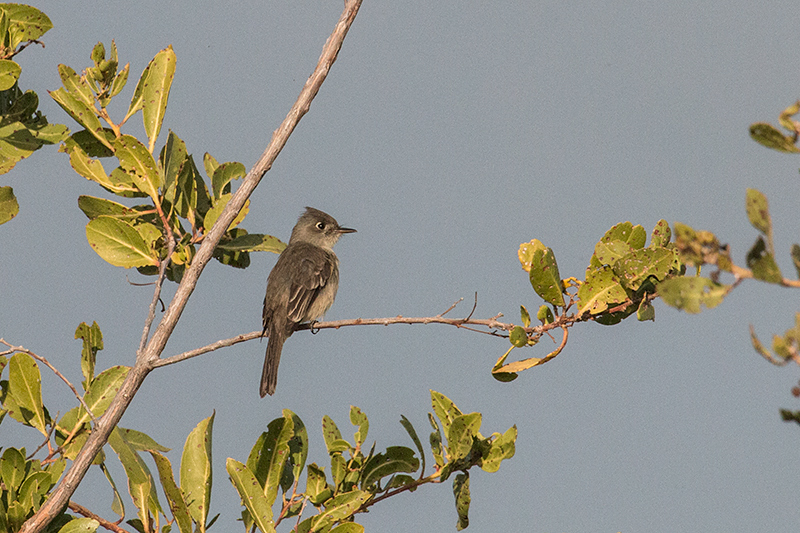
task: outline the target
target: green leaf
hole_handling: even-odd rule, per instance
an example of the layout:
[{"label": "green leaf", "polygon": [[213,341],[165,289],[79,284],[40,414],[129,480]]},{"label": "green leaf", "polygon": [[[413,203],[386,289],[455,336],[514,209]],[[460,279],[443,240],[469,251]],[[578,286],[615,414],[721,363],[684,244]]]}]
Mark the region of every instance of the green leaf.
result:
[{"label": "green leaf", "polygon": [[159,262],[154,253],[150,250],[141,234],[131,224],[110,216],[98,216],[87,224],[86,228],[87,240],[98,255],[107,262],[113,265],[128,268],[149,265],[158,266]]},{"label": "green leaf", "polygon": [[167,201],[173,202],[177,191],[178,179],[188,158],[188,154],[185,143],[173,132],[170,129],[167,141],[161,152],[160,161],[165,179],[164,190],[164,196]]},{"label": "green leaf", "polygon": [[92,382],[88,390],[84,396],[84,400],[96,417],[103,415],[121,387],[131,367],[118,365],[109,368],[100,373]]},{"label": "green leaf", "polygon": [[746,210],[750,223],[760,232],[767,236],[771,235],[772,231],[772,225],[768,207],[768,202],[766,196],[758,190],[748,188],[746,195]]},{"label": "green leaf", "polygon": [[528,342],[527,334],[524,328],[520,326],[515,326],[510,333],[509,338],[512,345],[518,348],[521,348],[527,346]]},{"label": "green leaf", "polygon": [[754,278],[771,283],[781,283],[783,278],[779,268],[772,254],[766,250],[766,244],[763,237],[759,237],[753,247],[751,248],[746,257],[747,266],[752,270]]},{"label": "green leaf", "polygon": [[448,445],[448,451],[452,461],[457,461],[467,457],[472,449],[473,443],[473,438],[477,436],[482,422],[482,415],[476,412],[455,417],[447,433]]},{"label": "green leaf", "polygon": [[434,412],[441,422],[445,435],[449,435],[449,429],[452,422],[455,418],[462,415],[461,411],[456,406],[449,398],[438,392],[431,390],[431,395],[432,405]]},{"label": "green leaf", "polygon": [[114,150],[106,137],[95,110],[91,108],[63,88],[54,91],[49,91],[50,96],[77,122],[93,135],[96,139],[108,148]]},{"label": "green leaf", "polygon": [[444,464],[442,445],[442,440],[441,431],[437,422],[432,413],[428,413],[429,422],[433,429],[429,437],[429,442],[436,465],[441,468]]},{"label": "green leaf", "polygon": [[606,311],[611,306],[624,302],[627,298],[627,294],[609,266],[604,266],[598,269],[589,271],[586,280],[581,285],[577,294],[579,301],[578,315],[588,312],[593,315],[596,315]]},{"label": "green leaf", "polygon": [[766,147],[779,151],[789,153],[795,153],[800,152],[800,149],[794,144],[796,140],[792,137],[783,135],[779,130],[767,123],[755,123],[750,126],[750,135],[752,139]]},{"label": "green leaf", "polygon": [[26,472],[26,463],[24,453],[24,449],[21,451],[12,447],[5,449],[0,460],[0,476],[5,486],[5,490],[10,495],[10,499],[14,499],[25,478]]},{"label": "green leaf", "polygon": [[655,311],[653,306],[651,302],[646,298],[641,301],[637,311],[637,319],[640,321],[654,321],[655,317]]},{"label": "green leaf", "polygon": [[349,443],[343,439],[341,433],[333,420],[329,416],[325,415],[322,421],[322,431],[324,440],[328,453],[331,454],[349,449],[350,447]]},{"label": "green leaf", "polygon": [[401,415],[400,423],[404,428],[414,443],[416,447],[422,462],[422,467],[421,476],[424,475],[425,467],[425,457],[423,448],[420,440],[413,426],[409,420],[403,415]]},{"label": "green leaf", "polygon": [[148,67],[147,81],[142,90],[142,107],[144,127],[149,140],[149,150],[152,152],[161,128],[175,71],[176,57],[171,45],[154,56]]},{"label": "green leaf", "polygon": [[219,166],[214,170],[212,180],[212,189],[214,198],[219,199],[223,193],[231,193],[229,184],[232,180],[241,178],[246,175],[246,171],[244,165],[238,162],[228,162]]},{"label": "green leaf", "polygon": [[283,417],[276,419],[269,423],[262,455],[262,459],[266,468],[266,475],[264,485],[264,492],[269,506],[274,503],[277,496],[284,469],[290,457],[289,441],[293,435],[293,422],[291,417]]},{"label": "green leaf", "polygon": [[17,82],[21,73],[21,66],[12,60],[4,59],[0,59],[0,91],[4,91],[12,88]]},{"label": "green leaf", "polygon": [[106,173],[101,163],[97,160],[89,157],[87,153],[77,144],[70,144],[66,149],[70,158],[70,163],[76,173],[113,191],[117,186]]},{"label": "green leaf", "polygon": [[483,470],[487,472],[495,472],[499,469],[500,463],[504,460],[512,458],[515,454],[515,442],[517,438],[517,430],[516,426],[511,426],[503,435],[495,434],[495,437],[488,452],[481,460],[480,465]]},{"label": "green leaf", "polygon": [[78,206],[90,220],[98,217],[104,215],[119,219],[125,218],[130,220],[138,218],[142,214],[138,211],[113,201],[96,197],[81,195],[78,199]]},{"label": "green leaf", "polygon": [[275,531],[272,510],[267,498],[263,493],[260,486],[253,473],[247,466],[229,457],[226,462],[226,469],[232,483],[239,494],[243,504],[258,527],[264,533],[271,533]]},{"label": "green leaf", "polygon": [[352,522],[346,522],[339,525],[330,530],[330,533],[364,533],[365,529],[362,525]]},{"label": "green leaf", "polygon": [[146,147],[134,137],[129,135],[124,135],[114,140],[114,145],[118,159],[123,170],[130,175],[138,189],[149,196],[158,203],[159,191],[163,181],[155,161]]},{"label": "green leaf", "polygon": [[[214,201],[213,206],[209,209],[204,218],[203,226],[206,230],[210,230],[216,222],[219,217],[223,212],[232,197],[231,193],[227,193],[222,195],[219,199]],[[238,214],[227,228],[229,230],[235,227],[243,221],[249,211],[250,200],[248,199]]]},{"label": "green leaf", "polygon": [[545,247],[537,249],[534,253],[529,276],[531,284],[537,294],[548,303],[557,306],[564,306],[565,304],[563,293],[563,288],[555,257],[551,249]]},{"label": "green leaf", "polygon": [[350,412],[350,423],[358,427],[358,429],[354,435],[354,441],[357,447],[361,446],[365,442],[369,428],[369,422],[367,416],[357,407],[351,405]]},{"label": "green leaf", "polygon": [[800,245],[794,243],[791,248],[791,256],[799,278],[800,278]]},{"label": "green leaf", "polygon": [[537,319],[544,325],[550,324],[554,322],[554,316],[552,311],[548,305],[542,304],[537,311]]},{"label": "green leaf", "polygon": [[[214,413],[208,418],[203,420],[194,428],[187,438],[182,454],[180,476],[180,484],[192,518],[197,523],[198,529],[201,533],[205,532],[210,503],[212,476],[211,449],[211,440],[213,427]],[[261,493],[260,485],[256,484],[255,488]]]},{"label": "green leaf", "polygon": [[597,243],[591,260],[591,266],[596,268],[606,265],[611,266],[615,265],[618,260],[632,252],[633,248],[626,242],[618,240],[602,241]]},{"label": "green leaf", "polygon": [[11,186],[2,186],[0,189],[0,224],[6,223],[15,217],[19,211],[19,205]]},{"label": "green leaf", "polygon": [[149,531],[150,517],[151,510],[155,510],[154,515],[160,508],[154,485],[154,481],[146,465],[140,456],[125,439],[119,428],[114,428],[109,437],[108,442],[119,458],[127,475],[129,492],[133,502],[138,511],[138,516],[142,523],[145,531]]},{"label": "green leaf", "polygon": [[328,501],[325,510],[315,517],[314,517],[312,529],[317,530],[329,526],[338,521],[341,521],[351,516],[365,503],[372,497],[372,493],[358,490],[354,490],[337,496]]},{"label": "green leaf", "polygon": [[204,168],[206,173],[209,178],[213,177],[216,170],[219,166],[219,164],[216,159],[207,152],[204,155],[203,160]]},{"label": "green leaf", "polygon": [[665,247],[670,243],[671,237],[671,232],[670,227],[667,221],[661,218],[656,224],[651,234],[651,247]]},{"label": "green leaf", "polygon": [[179,529],[180,533],[192,533],[192,523],[185,500],[181,491],[175,481],[172,466],[169,460],[164,455],[154,450],[150,452],[156,464],[161,482],[162,487],[167,498],[168,503]]},{"label": "green leaf", "polygon": [[[77,146],[90,157],[102,158],[111,156],[115,153],[103,143],[100,142],[95,135],[84,129],[67,136],[64,140],[64,145],[58,150],[69,153]],[[116,136],[110,128],[104,128],[101,133],[108,144],[110,146]]]},{"label": "green leaf", "polygon": [[75,332],[75,339],[81,339],[83,343],[81,355],[81,368],[84,378],[83,386],[86,391],[93,380],[97,352],[103,349],[103,342],[102,333],[96,321],[90,326],[83,322],[78,326]]},{"label": "green leaf", "polygon": [[313,505],[318,506],[328,499],[332,496],[332,491],[326,480],[325,474],[323,469],[312,463],[307,467],[307,484],[305,493]]},{"label": "green leaf", "polygon": [[134,450],[138,451],[153,452],[151,451],[162,452],[167,452],[171,449],[157,443],[154,439],[145,433],[137,430],[118,427],[125,440]]},{"label": "green leaf", "polygon": [[39,39],[45,33],[54,26],[49,18],[41,11],[31,6],[20,4],[2,4],[2,8],[9,21],[9,25],[8,29],[10,38],[8,45],[9,48],[14,49],[23,42]]},{"label": "green leaf", "polygon": [[94,533],[99,526],[99,522],[96,520],[88,518],[74,518],[68,522],[58,530],[58,533]]},{"label": "green leaf", "polygon": [[58,71],[62,82],[67,92],[74,97],[90,108],[94,105],[94,96],[90,87],[72,68],[66,65],[58,64]]},{"label": "green leaf", "polygon": [[672,272],[676,257],[674,251],[663,248],[648,248],[646,249],[636,249],[619,259],[613,266],[613,272],[622,285],[628,289],[635,292],[651,277],[658,281],[665,279]]},{"label": "green leaf", "polygon": [[118,95],[126,85],[128,79],[130,68],[130,64],[126,64],[121,71],[117,72],[111,84],[109,92],[109,97],[113,97]]},{"label": "green leaf", "polygon": [[377,483],[383,478],[402,472],[409,473],[415,473],[419,468],[419,461],[414,455],[414,451],[409,448],[401,446],[391,446],[387,448],[385,453],[379,453],[371,457],[362,470],[362,478],[361,485],[362,489],[367,490]]},{"label": "green leaf", "polygon": [[41,393],[41,377],[38,365],[32,357],[25,353],[17,353],[10,358],[9,367],[8,394],[20,410],[21,419],[14,415],[15,419],[20,421],[39,430],[43,435],[48,436],[47,425]]},{"label": "green leaf", "polygon": [[217,249],[228,251],[245,252],[267,251],[279,254],[285,249],[286,244],[275,237],[263,234],[245,234],[225,242],[221,242],[217,245]]},{"label": "green leaf", "polygon": [[717,283],[703,277],[676,277],[661,282],[657,287],[658,294],[666,304],[693,314],[699,313],[703,305],[710,309],[719,305],[732,287]]},{"label": "green leaf", "polygon": [[455,498],[456,509],[458,517],[456,526],[459,531],[468,527],[469,523],[468,513],[471,500],[469,486],[469,472],[458,473],[453,482],[453,490]]},{"label": "green leaf", "polygon": [[526,328],[530,326],[531,320],[530,314],[529,313],[527,309],[524,305],[520,305],[520,310],[521,320]]},{"label": "green leaf", "polygon": [[299,479],[305,465],[308,454],[308,436],[306,428],[299,416],[287,409],[282,409],[283,416],[291,418],[293,422],[293,430],[294,434],[289,443],[292,465],[292,480]]}]

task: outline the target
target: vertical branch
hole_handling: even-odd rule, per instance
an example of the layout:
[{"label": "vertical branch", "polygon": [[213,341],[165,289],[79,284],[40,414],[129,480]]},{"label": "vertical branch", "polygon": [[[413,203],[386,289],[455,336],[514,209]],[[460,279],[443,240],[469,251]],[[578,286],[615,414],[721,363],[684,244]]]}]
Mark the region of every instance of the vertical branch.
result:
[{"label": "vertical branch", "polygon": [[151,339],[137,357],[136,362],[105,414],[100,418],[84,446],[76,457],[71,467],[36,514],[23,524],[20,533],[40,532],[66,507],[70,498],[83,478],[95,456],[106,442],[108,437],[121,418],[140,386],[159,358],[180,317],[201,273],[209,261],[218,242],[279,154],[302,117],[308,112],[309,108],[337,57],[344,39],[358,12],[362,0],[347,0],[342,14],[333,32],[325,43],[315,70],[306,82],[297,99],[284,120],[274,133],[268,146],[256,164],[249,172],[221,215],[206,236],[191,264],[185,273],[177,291]]}]

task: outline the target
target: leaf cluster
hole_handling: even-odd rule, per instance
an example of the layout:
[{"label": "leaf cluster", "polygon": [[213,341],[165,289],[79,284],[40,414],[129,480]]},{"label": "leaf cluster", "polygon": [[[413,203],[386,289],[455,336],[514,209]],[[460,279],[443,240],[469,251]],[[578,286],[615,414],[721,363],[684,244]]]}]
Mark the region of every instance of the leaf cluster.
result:
[{"label": "leaf cluster", "polygon": [[[176,56],[171,47],[162,50],[152,59],[139,78],[126,114],[116,123],[107,110],[112,99],[120,94],[126,85],[130,68],[129,63],[120,69],[116,45],[112,42],[110,52],[99,42],[90,54],[94,64],[79,74],[67,65],[58,65],[63,87],[49,94],[83,129],[67,137],[60,149],[69,155],[71,167],[80,175],[120,198],[147,198],[147,204],[129,206],[101,197],[81,196],[77,203],[89,220],[86,229],[87,240],[98,255],[110,264],[127,268],[135,267],[144,275],[155,275],[164,264],[168,280],[179,281],[195,254],[195,248],[222,213],[232,196],[232,182],[245,176],[245,167],[239,162],[220,163],[206,152],[202,164],[207,182],[185,144],[175,133],[170,131],[164,144],[156,154],[155,147],[162,125],[176,66]],[[280,252],[285,245],[273,236],[249,233],[239,226],[248,212],[248,202],[229,227],[213,255],[220,263],[240,268],[250,266],[249,251]],[[141,110],[147,143],[122,132],[122,126]],[[114,160],[109,173],[103,163],[104,158]]]},{"label": "leaf cluster", "polygon": [[[322,432],[330,460],[330,473],[315,463],[305,465],[308,453],[308,435],[305,427],[297,415],[284,409],[283,417],[273,420],[254,445],[246,463],[228,459],[227,471],[245,506],[242,518],[247,530],[255,526],[265,533],[274,531],[276,526],[285,519],[296,517],[298,533],[363,531],[362,527],[352,523],[354,515],[382,500],[405,491],[413,491],[423,484],[444,482],[452,473],[457,472],[453,486],[458,517],[457,528],[462,529],[468,526],[469,492],[469,469],[476,465],[489,472],[496,472],[502,460],[513,457],[517,433],[515,427],[484,439],[479,432],[481,421],[480,413],[464,414],[444,395],[431,390],[433,412],[428,415],[433,430],[429,439],[434,464],[432,473],[426,476],[423,446],[413,426],[404,415],[400,420],[415,445],[416,450],[403,446],[389,446],[385,451],[376,453],[374,442],[367,452],[364,447],[369,429],[369,419],[358,407],[350,407],[350,421],[356,428],[352,442],[344,439],[338,427],[330,417],[324,416],[322,423]],[[299,478],[304,466],[306,470],[306,490],[298,493]],[[271,509],[281,491],[280,510],[276,516]],[[309,503],[318,512],[311,517],[303,518]]]}]

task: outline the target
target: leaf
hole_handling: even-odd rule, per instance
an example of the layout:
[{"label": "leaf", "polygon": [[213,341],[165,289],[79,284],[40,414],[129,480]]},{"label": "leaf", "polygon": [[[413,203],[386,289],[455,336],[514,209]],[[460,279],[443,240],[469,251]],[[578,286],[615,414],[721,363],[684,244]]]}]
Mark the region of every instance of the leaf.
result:
[{"label": "leaf", "polygon": [[263,234],[248,234],[246,233],[238,237],[234,238],[229,241],[218,244],[216,248],[227,251],[248,252],[266,251],[280,254],[286,248],[286,244],[275,237]]},{"label": "leaf", "polygon": [[[180,474],[180,483],[191,517],[197,524],[198,530],[202,533],[206,531],[206,522],[209,510],[211,485],[212,481],[211,442],[213,423],[215,415],[213,414],[197,425],[188,436],[182,454]],[[256,483],[260,493],[260,486]]]},{"label": "leaf", "polygon": [[385,453],[379,453],[370,458],[363,468],[361,485],[362,489],[367,490],[379,482],[382,478],[393,475],[400,472],[411,473],[416,472],[419,468],[419,461],[414,455],[414,451],[409,448],[401,446],[391,446],[387,448]]},{"label": "leaf", "polygon": [[292,472],[292,480],[298,480],[302,472],[308,455],[308,436],[306,428],[299,416],[287,409],[283,409],[282,413],[284,417],[288,417],[292,419],[293,423],[293,436],[289,442],[290,453],[293,467]]},{"label": "leaf", "polygon": [[330,454],[350,449],[349,443],[343,439],[341,433],[333,420],[329,416],[325,415],[322,420],[322,429],[324,441],[328,452]]},{"label": "leaf", "polygon": [[90,220],[102,215],[106,215],[118,219],[125,218],[130,219],[134,219],[142,215],[139,211],[113,201],[96,197],[81,195],[78,199],[78,206]]},{"label": "leaf", "polygon": [[58,69],[59,75],[66,91],[74,97],[90,108],[94,105],[94,97],[91,89],[84,79],[83,81],[72,68],[66,65],[59,64]]},{"label": "leaf", "polygon": [[772,235],[772,226],[771,219],[768,208],[768,202],[766,196],[758,190],[748,188],[746,195],[746,211],[751,225],[766,236]]},{"label": "leaf", "polygon": [[528,342],[527,334],[524,328],[520,326],[515,326],[510,333],[509,338],[512,345],[518,348],[521,348],[527,346]]},{"label": "leaf", "polygon": [[121,166],[132,178],[138,189],[149,196],[158,203],[159,189],[162,185],[162,177],[152,155],[144,145],[134,137],[129,135],[123,135],[114,141],[115,150]]},{"label": "leaf", "polygon": [[110,216],[98,216],[87,224],[86,228],[87,240],[98,255],[107,262],[113,265],[127,268],[144,266],[149,265],[158,266],[159,262],[154,253],[150,250],[141,234],[129,223]]},{"label": "leaf", "polygon": [[357,447],[359,447],[365,442],[369,428],[369,422],[367,416],[357,407],[351,405],[350,412],[350,423],[358,427],[358,429],[354,435],[354,441]]},{"label": "leaf", "polygon": [[579,300],[578,315],[588,312],[592,315],[596,315],[606,311],[610,306],[624,302],[627,298],[627,294],[609,266],[603,266],[601,268],[588,272],[585,282],[581,284],[577,294]]},{"label": "leaf", "polygon": [[161,482],[162,487],[167,498],[168,504],[178,526],[180,533],[192,533],[192,523],[185,500],[181,491],[175,481],[172,466],[169,460],[164,455],[154,450],[150,452],[156,464]]},{"label": "leaf", "polygon": [[645,297],[641,302],[637,310],[637,319],[640,321],[655,321],[655,311],[653,306],[651,302]]},{"label": "leaf", "polygon": [[12,88],[17,82],[21,73],[21,66],[12,60],[4,59],[0,59],[0,91],[4,91]]},{"label": "leaf", "polygon": [[136,451],[153,452],[167,452],[171,449],[157,443],[154,439],[145,433],[137,430],[122,428],[120,427],[119,429],[126,442]]},{"label": "leaf", "polygon": [[772,254],[767,251],[765,240],[760,236],[752,248],[751,248],[746,257],[747,266],[752,270],[754,278],[771,283],[781,283],[783,278],[778,266]]},{"label": "leaf", "polygon": [[229,183],[234,179],[238,179],[243,177],[247,174],[244,165],[238,162],[228,162],[219,166],[214,170],[212,178],[212,190],[214,199],[219,199],[223,193],[230,193],[230,188]]},{"label": "leaf", "polygon": [[268,426],[268,430],[263,451],[262,458],[266,464],[266,476],[264,484],[264,492],[268,504],[272,505],[277,497],[283,471],[289,459],[290,448],[288,443],[293,435],[293,422],[291,416],[274,419]]},{"label": "leaf", "polygon": [[96,531],[99,526],[99,521],[89,518],[74,518],[68,522],[58,530],[58,533],[92,533]]},{"label": "leaf", "polygon": [[[225,193],[217,200],[215,200],[213,206],[209,209],[204,218],[203,225],[206,231],[210,230],[224,211],[232,197],[231,193]],[[250,200],[248,199],[237,215],[228,227],[229,230],[235,227],[243,221],[249,211]]]},{"label": "leaf", "polygon": [[149,140],[149,151],[152,152],[161,128],[175,71],[176,57],[171,45],[160,51],[151,61],[147,68],[147,80],[142,90],[142,107],[144,127]]},{"label": "leaf", "polygon": [[455,418],[462,415],[461,411],[457,407],[449,398],[438,392],[431,390],[431,395],[432,405],[434,412],[441,422],[445,435],[449,435],[449,429],[452,422]]},{"label": "leaf", "polygon": [[422,467],[421,476],[424,475],[425,465],[425,457],[421,442],[413,426],[409,420],[403,415],[401,415],[400,423],[404,428],[414,443],[416,447],[422,462]]},{"label": "leaf", "polygon": [[531,318],[529,313],[527,309],[524,305],[521,305],[520,308],[521,321],[522,321],[525,328],[529,327],[531,322]]},{"label": "leaf", "polygon": [[563,293],[563,288],[557,264],[552,249],[546,247],[542,247],[535,250],[531,263],[529,278],[532,286],[537,294],[548,303],[557,306],[564,306],[565,304]]},{"label": "leaf", "polygon": [[454,478],[453,485],[453,490],[455,498],[456,509],[458,517],[456,526],[459,531],[468,527],[469,523],[468,513],[470,504],[469,475],[467,471],[459,474]]},{"label": "leaf", "polygon": [[140,456],[125,439],[118,426],[110,434],[108,442],[119,458],[127,475],[129,492],[133,502],[138,511],[138,516],[142,523],[145,531],[149,531],[150,511],[160,509],[152,477],[149,470]]},{"label": "leaf", "polygon": [[81,355],[81,369],[85,380],[83,381],[84,391],[88,388],[94,378],[94,372],[97,352],[103,349],[103,342],[102,333],[99,327],[95,321],[91,327],[82,322],[77,328],[75,332],[75,339],[81,339],[83,343]]},{"label": "leaf", "polygon": [[702,305],[710,309],[719,305],[732,287],[717,283],[703,277],[676,277],[661,282],[657,287],[658,294],[666,304],[693,314],[699,313]]},{"label": "leaf", "polygon": [[312,463],[307,467],[307,484],[305,494],[309,499],[313,505],[317,506],[321,504],[332,496],[332,492],[326,480],[325,474],[323,469]]},{"label": "leaf", "polygon": [[800,152],[800,148],[794,145],[795,141],[793,137],[783,135],[779,130],[767,123],[755,123],[750,126],[750,135],[752,139],[766,147],[779,151],[789,153],[795,153]]},{"label": "leaf", "polygon": [[239,494],[242,502],[260,530],[264,533],[271,533],[275,531],[273,520],[273,515],[271,507],[252,471],[245,465],[229,457],[226,462],[226,469],[232,483]]},{"label": "leaf", "polygon": [[477,436],[482,422],[482,415],[476,412],[455,417],[447,433],[448,445],[448,451],[452,461],[457,461],[467,457],[472,449],[473,443],[473,438]]},{"label": "leaf", "polygon": [[512,458],[515,454],[515,442],[517,438],[517,430],[516,426],[512,426],[502,435],[497,435],[495,439],[491,442],[491,447],[486,455],[481,459],[480,464],[481,468],[487,472],[495,472],[499,469],[500,463],[504,460]]},{"label": "leaf", "polygon": [[359,490],[355,490],[338,495],[327,502],[325,510],[315,517],[314,517],[312,529],[317,530],[331,525],[337,521],[341,521],[351,516],[365,503],[372,497],[371,493]]},{"label": "leaf", "polygon": [[114,150],[106,136],[94,109],[88,106],[63,88],[53,91],[49,91],[50,96],[77,122],[96,138],[100,142],[109,149]]},{"label": "leaf", "polygon": [[675,252],[664,248],[635,249],[621,258],[613,265],[613,273],[624,287],[634,292],[639,290],[642,285],[652,277],[658,281],[664,280],[672,272],[675,261]]},{"label": "leaf", "polygon": [[651,247],[665,247],[671,241],[671,232],[670,227],[667,221],[661,218],[656,224],[651,234]]},{"label": "leaf", "polygon": [[8,394],[20,410],[18,414],[21,418],[13,417],[23,423],[39,430],[43,435],[47,436],[46,420],[41,393],[41,377],[38,365],[32,357],[25,353],[17,353],[10,358],[9,364]]},{"label": "leaf", "polygon": [[5,449],[0,460],[0,476],[5,486],[5,492],[7,490],[12,500],[15,497],[25,478],[26,463],[24,453],[24,449],[21,451],[12,447]]},{"label": "leaf", "polygon": [[10,39],[8,45],[9,48],[14,49],[23,42],[38,39],[54,26],[51,21],[42,11],[30,6],[21,4],[2,4],[2,9],[9,21],[9,33]]},{"label": "leaf", "polygon": [[797,271],[798,277],[800,279],[800,245],[794,243],[791,248],[791,255],[793,263]]},{"label": "leaf", "polygon": [[11,186],[2,186],[0,189],[0,224],[6,223],[15,217],[19,211],[19,205]]},{"label": "leaf", "polygon": [[164,188],[164,196],[168,201],[173,202],[175,197],[179,177],[187,160],[188,154],[185,144],[174,132],[170,131],[167,140],[161,153],[160,160],[165,179]]}]

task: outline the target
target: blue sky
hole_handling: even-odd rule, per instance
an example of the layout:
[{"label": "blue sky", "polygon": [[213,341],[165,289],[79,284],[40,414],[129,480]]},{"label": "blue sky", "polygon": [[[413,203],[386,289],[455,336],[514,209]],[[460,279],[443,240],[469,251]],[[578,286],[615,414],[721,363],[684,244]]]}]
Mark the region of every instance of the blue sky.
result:
[{"label": "blue sky", "polygon": [[[387,2],[366,0],[321,93],[254,195],[244,228],[287,238],[304,205],[320,208],[358,231],[336,245],[342,268],[339,294],[328,319],[436,315],[464,296],[453,314],[467,315],[478,291],[477,317],[504,316],[517,322],[519,305],[540,305],[516,259],[518,244],[537,238],[555,250],[562,276],[582,276],[595,243],[612,224],[628,220],[650,229],[661,218],[716,232],[740,264],[756,236],[744,213],[745,188],[754,187],[767,194],[775,227],[779,266],[792,277],[788,249],[798,238],[797,157],[770,151],[751,141],[746,130],[753,121],[777,122],[778,112],[798,99],[795,2],[691,2]],[[436,325],[369,327],[295,334],[284,348],[277,394],[261,401],[257,391],[265,343],[246,343],[151,373],[122,422],[170,447],[176,464],[187,433],[215,410],[213,513],[222,513],[217,529],[237,527],[238,499],[224,472],[225,457],[244,459],[258,434],[286,407],[301,415],[312,437],[311,460],[326,464],[319,420],[328,413],[349,436],[348,407],[357,404],[371,418],[370,436],[380,447],[411,444],[397,420],[404,414],[425,434],[430,388],[446,394],[463,410],[483,412],[483,434],[518,426],[517,455],[495,474],[476,473],[472,480],[471,532],[524,528],[528,531],[791,531],[797,528],[798,427],[780,422],[777,409],[796,404],[789,393],[798,372],[769,366],[749,346],[748,323],[766,340],[793,325],[798,299],[793,291],[749,281],[717,308],[692,317],[656,303],[656,323],[581,324],[560,357],[504,385],[488,374],[507,341]],[[152,56],[171,43],[179,59],[164,126],[181,136],[192,154],[253,165],[309,75],[342,8],[341,2],[288,2],[191,3],[138,2],[99,7],[94,3],[35,2],[54,21],[43,48],[30,47],[20,58],[23,86],[37,91],[49,120],[68,123],[68,117],[44,92],[59,87],[57,63],[85,69],[93,44],[113,40],[137,77]],[[0,179],[13,187],[22,207],[19,217],[0,228],[0,337],[44,355],[78,383],[80,343],[71,339],[79,322],[97,320],[106,340],[97,365],[132,364],[151,290],[127,284],[143,277],[105,264],[87,245],[77,195],[102,193],[70,169],[66,155],[45,148]],[[260,328],[261,302],[274,254],[259,254],[244,272],[212,263],[206,270],[165,352],[165,356]],[[454,530],[456,517],[449,482],[377,505],[359,521],[372,531]],[[92,472],[74,498],[110,516],[110,495],[100,472]],[[46,372],[43,379],[47,404],[71,405],[69,391]],[[38,445],[38,434],[6,420],[1,435]],[[115,110],[123,115],[134,86],[131,82]],[[128,132],[142,134],[138,118]]]}]

